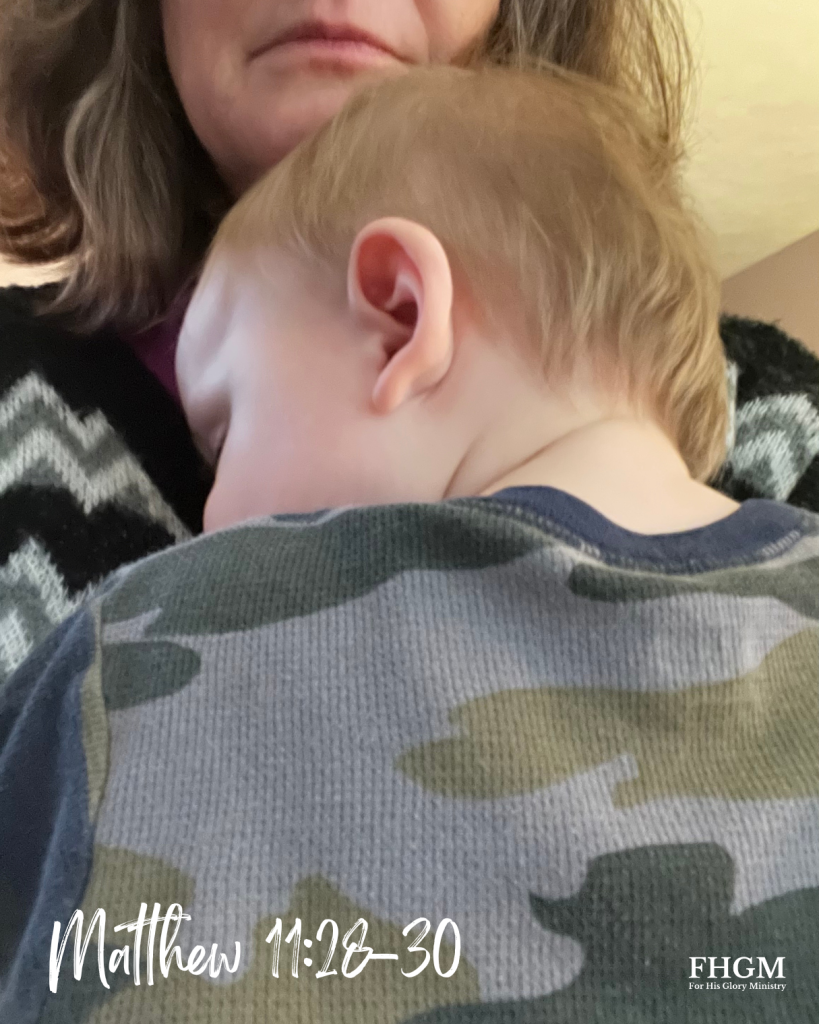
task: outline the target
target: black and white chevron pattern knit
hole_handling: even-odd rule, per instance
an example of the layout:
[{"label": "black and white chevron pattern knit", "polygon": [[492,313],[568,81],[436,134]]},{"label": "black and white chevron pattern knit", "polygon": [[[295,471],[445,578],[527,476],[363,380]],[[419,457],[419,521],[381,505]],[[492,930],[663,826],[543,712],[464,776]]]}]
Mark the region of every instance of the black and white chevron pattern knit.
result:
[{"label": "black and white chevron pattern knit", "polygon": [[80,339],[53,321],[31,316],[32,292],[14,289],[0,293],[0,681],[21,663],[32,647],[77,606],[87,590],[118,566],[199,532],[209,478],[194,448],[180,409],[126,345],[110,331]]},{"label": "black and white chevron pattern knit", "polygon": [[772,498],[819,512],[819,360],[804,346],[790,338],[775,326],[735,317],[724,317],[722,324],[722,336],[736,385],[736,399],[732,446],[717,486],[738,500],[754,497]]},{"label": "black and white chevron pattern knit", "polygon": [[[12,288],[0,293],[0,683],[26,656],[35,644],[78,605],[86,591],[117,567],[198,532],[210,480],[193,445],[180,409],[124,342],[109,330],[81,339],[56,322],[31,315],[35,292]],[[718,485],[739,500],[754,496],[778,498],[819,512],[819,360],[773,326],[727,317],[722,328],[737,397],[731,453]]]}]

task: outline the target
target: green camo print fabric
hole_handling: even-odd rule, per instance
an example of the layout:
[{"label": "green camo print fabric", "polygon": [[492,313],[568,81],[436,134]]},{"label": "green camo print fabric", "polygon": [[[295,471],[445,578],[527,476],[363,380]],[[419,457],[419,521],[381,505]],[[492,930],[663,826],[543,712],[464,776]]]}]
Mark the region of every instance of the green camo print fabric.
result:
[{"label": "green camo print fabric", "polygon": [[[72,978],[70,942],[56,995],[48,994],[41,1020],[77,1024],[541,1024],[776,1024],[819,1020],[819,522],[806,513],[787,540],[752,558],[690,571],[610,556],[531,514],[489,501],[458,501],[265,520],[181,545],[119,571],[96,601],[97,652],[82,692],[89,796],[100,794],[83,911],[107,910],[105,958],[133,940],[112,925],[136,919],[141,903],[180,904],[189,916],[176,939],[185,959],[195,944],[241,957],[237,970],[214,979],[177,970],[146,985],[144,942],[141,985],[118,969],[101,985],[93,940],[80,982]],[[691,957],[781,961],[783,988],[753,989],[732,970],[728,980],[746,988],[692,988]],[[341,937],[361,917],[368,923],[366,945],[400,958],[369,962],[355,978],[343,978],[341,938],[327,978],[315,978],[330,944],[315,938],[323,920],[337,921]],[[445,979],[431,962],[416,977],[403,976],[423,961],[402,931],[421,916],[432,923],[422,945],[432,953],[439,922],[455,921],[439,934],[438,962],[444,973],[459,950],[458,970]],[[303,925],[298,978],[291,976],[292,943],[281,943],[280,977],[272,977],[273,944],[266,940],[279,917],[286,937],[298,917]]]}]

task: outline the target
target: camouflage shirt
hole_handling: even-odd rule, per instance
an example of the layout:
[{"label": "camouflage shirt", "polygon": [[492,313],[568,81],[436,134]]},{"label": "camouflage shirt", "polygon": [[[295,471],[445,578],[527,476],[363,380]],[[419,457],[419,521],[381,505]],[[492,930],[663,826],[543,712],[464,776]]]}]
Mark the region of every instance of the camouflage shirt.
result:
[{"label": "camouflage shirt", "polygon": [[[564,1024],[812,1022],[819,1012],[819,516],[770,501],[749,501],[727,520],[689,533],[645,537],[618,528],[577,500],[547,488],[523,488],[485,499],[345,510],[264,520],[190,541],[124,568],[29,657],[0,693],[0,1020],[121,1024]],[[91,937],[76,981],[74,959],[79,928]]]}]

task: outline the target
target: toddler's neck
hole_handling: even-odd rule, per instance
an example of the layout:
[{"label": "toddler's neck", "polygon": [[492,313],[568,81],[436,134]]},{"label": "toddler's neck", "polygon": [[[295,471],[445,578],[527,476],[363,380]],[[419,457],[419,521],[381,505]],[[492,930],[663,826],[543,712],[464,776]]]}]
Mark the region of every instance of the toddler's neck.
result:
[{"label": "toddler's neck", "polygon": [[703,527],[726,517],[738,508],[738,504],[705,485],[692,480],[685,464],[666,435],[652,423],[628,418],[607,418],[577,427],[538,449],[482,491],[485,496],[513,486],[540,485],[560,489],[584,501],[617,525],[638,533],[653,534],[677,532]]}]

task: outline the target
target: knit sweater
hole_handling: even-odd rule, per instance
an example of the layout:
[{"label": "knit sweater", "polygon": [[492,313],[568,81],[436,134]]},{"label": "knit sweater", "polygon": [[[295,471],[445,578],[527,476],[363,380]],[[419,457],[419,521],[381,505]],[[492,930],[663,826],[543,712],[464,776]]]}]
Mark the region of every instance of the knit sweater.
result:
[{"label": "knit sweater", "polygon": [[[819,1017],[819,517],[776,502],[750,501],[719,524],[686,533],[647,538],[616,527],[581,502],[549,488],[521,488],[493,497],[272,518],[186,542],[121,570],[26,662],[0,692],[0,951],[2,1024],[165,1024],[514,1024],[815,1022]],[[83,934],[101,909],[79,980],[72,973],[76,933],[64,931],[77,905],[84,913]]]},{"label": "knit sweater", "polygon": [[194,447],[182,411],[132,351],[111,329],[83,338],[53,318],[35,317],[30,310],[40,294],[37,290],[11,289],[0,291],[0,683],[38,643],[79,605],[85,592],[117,567],[201,531],[202,511],[212,478]]}]

